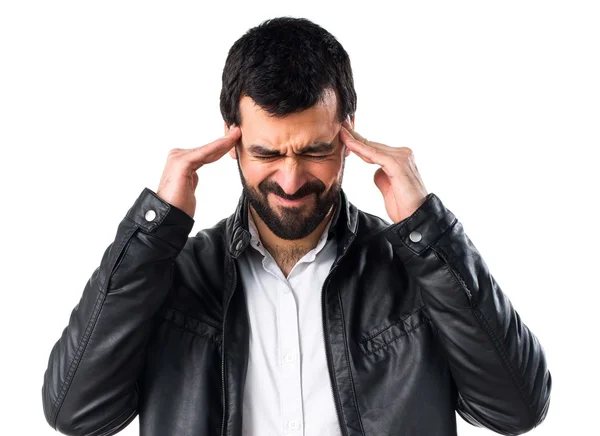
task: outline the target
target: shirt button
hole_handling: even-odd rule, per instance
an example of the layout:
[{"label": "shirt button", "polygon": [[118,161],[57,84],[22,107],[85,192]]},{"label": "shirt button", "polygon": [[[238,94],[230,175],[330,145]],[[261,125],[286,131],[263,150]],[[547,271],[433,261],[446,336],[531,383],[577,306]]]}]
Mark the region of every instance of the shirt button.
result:
[{"label": "shirt button", "polygon": [[288,425],[291,430],[297,430],[299,427],[299,423],[296,421],[290,421],[288,424]]},{"label": "shirt button", "polygon": [[285,294],[289,294],[291,292],[289,288],[287,286],[285,289],[284,287],[284,292]]},{"label": "shirt button", "polygon": [[148,210],[145,215],[145,219],[148,221],[152,221],[154,220],[156,216],[156,212],[153,210]]},{"label": "shirt button", "polygon": [[294,361],[295,357],[293,354],[289,353],[284,356],[285,363],[286,362],[290,362]]},{"label": "shirt button", "polygon": [[421,233],[417,231],[414,231],[409,234],[409,237],[412,242],[418,242],[422,239],[422,235]]}]

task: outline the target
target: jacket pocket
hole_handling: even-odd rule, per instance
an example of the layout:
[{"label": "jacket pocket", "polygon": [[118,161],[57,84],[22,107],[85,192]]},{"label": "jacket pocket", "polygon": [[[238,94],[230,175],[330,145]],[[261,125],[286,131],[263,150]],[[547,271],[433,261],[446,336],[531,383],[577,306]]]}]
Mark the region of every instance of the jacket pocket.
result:
[{"label": "jacket pocket", "polygon": [[213,341],[220,346],[221,336],[221,328],[210,322],[191,317],[178,310],[171,307],[167,307],[162,310],[161,315],[162,320],[167,321],[182,330],[191,333],[195,335],[204,337]]},{"label": "jacket pocket", "polygon": [[363,353],[369,355],[378,351],[387,349],[408,338],[406,337],[429,321],[424,312],[424,306],[421,306],[411,313],[389,324],[373,330],[359,339],[359,345]]}]

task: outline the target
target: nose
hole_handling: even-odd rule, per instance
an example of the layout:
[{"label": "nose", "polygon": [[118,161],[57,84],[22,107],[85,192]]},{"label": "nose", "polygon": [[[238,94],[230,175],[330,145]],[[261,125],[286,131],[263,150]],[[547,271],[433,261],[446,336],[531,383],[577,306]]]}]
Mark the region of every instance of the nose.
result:
[{"label": "nose", "polygon": [[287,195],[292,195],[295,193],[305,184],[309,181],[307,176],[300,163],[294,157],[287,157],[283,159],[282,167],[278,170],[275,180]]}]

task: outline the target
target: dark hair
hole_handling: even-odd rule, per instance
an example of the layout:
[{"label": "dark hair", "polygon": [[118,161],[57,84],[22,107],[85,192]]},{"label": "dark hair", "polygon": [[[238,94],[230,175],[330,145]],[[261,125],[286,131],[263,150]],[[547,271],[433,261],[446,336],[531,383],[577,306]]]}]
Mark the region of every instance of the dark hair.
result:
[{"label": "dark hair", "polygon": [[311,107],[321,101],[325,90],[334,89],[337,99],[337,121],[342,122],[349,115],[354,115],[357,100],[349,56],[335,37],[318,25],[304,18],[280,17],[267,20],[249,30],[233,44],[229,51],[222,74],[222,88],[220,96],[220,109],[226,125],[241,124],[239,102],[242,96],[247,95],[258,105],[268,113],[276,117],[282,117]]}]

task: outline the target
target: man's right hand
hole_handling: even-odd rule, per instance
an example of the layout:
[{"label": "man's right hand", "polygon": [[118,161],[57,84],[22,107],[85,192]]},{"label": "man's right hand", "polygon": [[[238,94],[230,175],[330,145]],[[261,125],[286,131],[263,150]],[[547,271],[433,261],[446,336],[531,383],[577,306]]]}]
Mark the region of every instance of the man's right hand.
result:
[{"label": "man's right hand", "polygon": [[170,150],[165,168],[162,175],[157,192],[160,198],[185,212],[193,218],[195,213],[196,204],[195,191],[198,184],[198,175],[196,171],[205,164],[215,162],[236,145],[241,135],[241,129],[237,126],[232,126],[226,135],[208,144],[193,149],[181,149],[177,148]]}]

